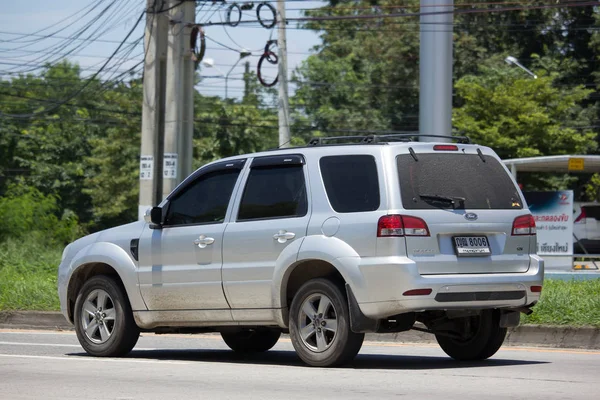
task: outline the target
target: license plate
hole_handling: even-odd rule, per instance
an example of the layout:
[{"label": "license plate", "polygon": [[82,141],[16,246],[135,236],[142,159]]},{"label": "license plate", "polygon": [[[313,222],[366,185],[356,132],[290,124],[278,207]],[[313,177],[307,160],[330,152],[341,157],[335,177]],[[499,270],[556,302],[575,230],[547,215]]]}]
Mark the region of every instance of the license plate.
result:
[{"label": "license plate", "polygon": [[483,236],[461,236],[459,237],[453,237],[454,245],[456,252],[457,256],[487,256],[491,254],[487,237]]}]

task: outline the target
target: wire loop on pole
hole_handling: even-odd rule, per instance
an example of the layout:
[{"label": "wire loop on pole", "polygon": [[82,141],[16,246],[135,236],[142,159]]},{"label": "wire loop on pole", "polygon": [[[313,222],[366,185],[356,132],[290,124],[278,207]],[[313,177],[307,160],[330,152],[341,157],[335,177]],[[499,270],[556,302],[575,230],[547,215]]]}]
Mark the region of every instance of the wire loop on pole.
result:
[{"label": "wire loop on pole", "polygon": [[275,65],[278,63],[278,56],[271,50],[271,46],[276,44],[278,42],[275,40],[268,40],[265,46],[264,52],[261,56],[258,63],[257,68],[257,76],[259,81],[262,85],[266,87],[271,87],[278,83],[279,73],[272,82],[267,82],[263,79],[261,71],[263,61],[265,60],[269,63]]},{"label": "wire loop on pole", "polygon": [[197,69],[205,54],[206,48],[206,43],[204,29],[198,26],[193,26],[190,37],[190,47],[192,55],[191,57],[194,62],[195,69]]},{"label": "wire loop on pole", "polygon": [[[276,25],[277,21],[277,16],[275,8],[270,4],[266,2],[263,2],[258,5],[256,12],[257,18],[259,22],[264,28],[269,29],[273,28]],[[262,7],[266,7],[271,11],[272,15],[272,20],[263,20],[260,15]],[[264,21],[270,21],[270,23],[266,22]]]},{"label": "wire loop on pole", "polygon": [[[240,7],[237,3],[233,3],[228,7],[226,17],[226,23],[231,26],[233,27],[237,26],[240,22],[242,17],[242,12]],[[234,10],[238,11],[237,12],[237,20],[232,21],[231,19],[231,15]]]}]

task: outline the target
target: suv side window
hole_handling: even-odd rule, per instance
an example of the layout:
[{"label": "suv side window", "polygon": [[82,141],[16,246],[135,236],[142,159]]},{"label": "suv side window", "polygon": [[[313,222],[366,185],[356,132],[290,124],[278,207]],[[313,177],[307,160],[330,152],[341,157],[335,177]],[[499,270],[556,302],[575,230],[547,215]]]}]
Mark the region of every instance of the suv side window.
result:
[{"label": "suv side window", "polygon": [[264,167],[253,167],[250,172],[242,198],[237,220],[241,221],[278,218],[301,217],[307,214],[308,205],[303,165],[275,165]]},{"label": "suv side window", "polygon": [[210,224],[221,223],[224,221],[226,212],[234,187],[239,175],[240,170],[236,169],[223,170],[213,171],[201,176],[187,188],[170,201],[167,214],[165,220],[165,225],[169,226],[178,225],[203,224]]},{"label": "suv side window", "polygon": [[320,159],[320,166],[321,174],[330,204],[335,211],[339,213],[364,212],[377,210],[380,205],[380,195],[377,169],[374,157],[370,155],[345,155],[343,156],[327,156]]}]

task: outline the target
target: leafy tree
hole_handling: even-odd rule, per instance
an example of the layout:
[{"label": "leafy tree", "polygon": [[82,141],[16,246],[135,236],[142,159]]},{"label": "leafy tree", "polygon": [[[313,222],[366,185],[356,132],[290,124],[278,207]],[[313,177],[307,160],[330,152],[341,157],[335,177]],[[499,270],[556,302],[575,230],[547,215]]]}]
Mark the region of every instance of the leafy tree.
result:
[{"label": "leafy tree", "polygon": [[[85,182],[82,192],[90,197],[92,204],[93,223],[96,229],[108,227],[135,220],[137,216],[137,206],[139,194],[139,167],[142,90],[141,81],[136,79],[126,84],[120,83],[104,94],[104,101],[119,112],[111,113],[110,120],[104,120],[105,127],[103,135],[90,138],[91,153],[84,159],[86,166]],[[96,112],[92,110],[91,117]]]},{"label": "leafy tree", "polygon": [[553,87],[555,76],[543,75],[534,80],[527,76],[523,77],[521,71],[500,71],[496,69],[482,68],[482,75],[469,75],[462,78],[455,85],[456,93],[465,104],[454,110],[453,123],[456,130],[469,136],[477,142],[490,146],[495,149],[501,158],[510,158],[566,154],[586,154],[596,148],[595,135],[590,129],[580,129],[574,124],[589,123],[585,112],[579,104],[592,92],[582,87]]},{"label": "leafy tree", "polygon": [[[322,42],[296,72],[294,79],[299,86],[294,102],[300,108],[299,115],[307,118],[310,125],[325,130],[366,128],[371,129],[418,130],[419,17],[394,17],[328,21],[309,21],[304,26],[321,32]],[[599,18],[599,10],[592,6],[500,11],[508,6],[500,3],[482,5],[476,8],[497,8],[498,12],[470,13],[457,13],[454,18],[454,57],[453,74],[455,82],[468,75],[477,75],[481,73],[480,67],[509,69],[502,61],[508,54],[514,56],[533,69],[545,71],[553,76],[553,83],[556,87],[583,85],[590,89],[600,53],[600,40],[594,27]],[[307,16],[329,16],[402,13],[419,12],[419,2],[410,0],[333,0],[322,8],[307,12]],[[468,11],[473,8],[472,1],[458,0],[454,3],[459,11]],[[580,104],[585,107],[595,105],[597,98],[593,95],[581,99]],[[529,7],[539,3],[523,0],[509,5]],[[460,99],[455,97],[455,107],[461,107]]]}]

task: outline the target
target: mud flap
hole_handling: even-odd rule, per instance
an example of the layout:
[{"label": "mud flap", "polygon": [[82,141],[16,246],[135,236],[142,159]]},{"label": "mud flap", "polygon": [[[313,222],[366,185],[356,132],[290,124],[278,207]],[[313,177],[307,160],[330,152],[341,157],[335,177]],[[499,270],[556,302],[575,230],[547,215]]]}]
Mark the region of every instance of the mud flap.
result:
[{"label": "mud flap", "polygon": [[353,333],[359,333],[376,332],[379,327],[379,320],[372,319],[368,317],[363,314],[353,293],[349,285],[347,283],[345,284],[348,300],[349,311],[350,317],[350,327]]}]

